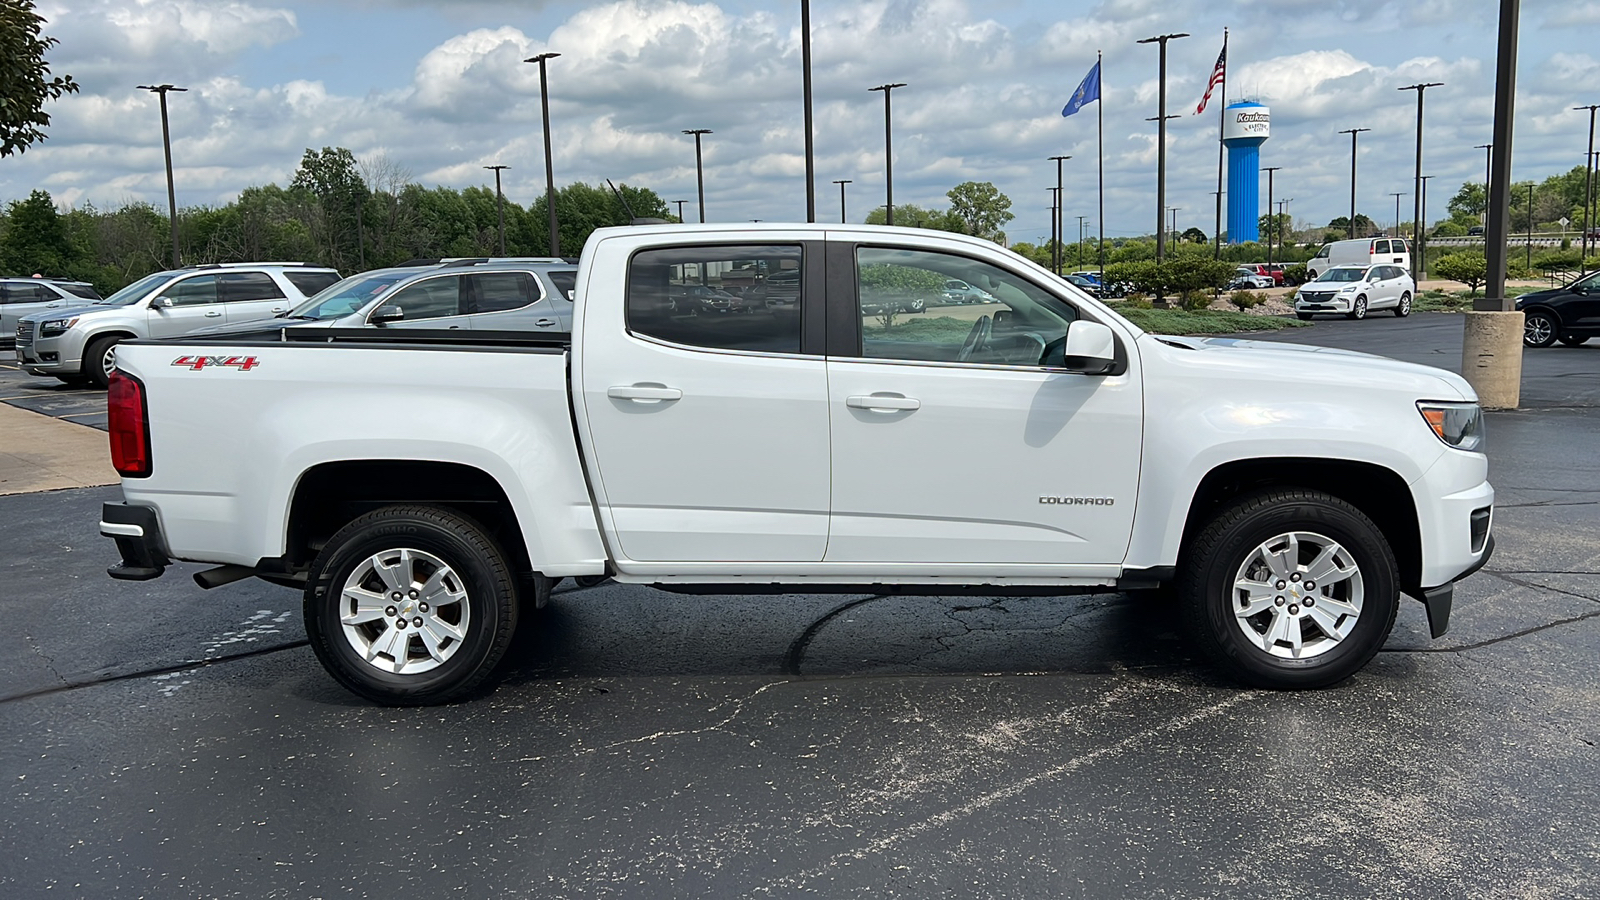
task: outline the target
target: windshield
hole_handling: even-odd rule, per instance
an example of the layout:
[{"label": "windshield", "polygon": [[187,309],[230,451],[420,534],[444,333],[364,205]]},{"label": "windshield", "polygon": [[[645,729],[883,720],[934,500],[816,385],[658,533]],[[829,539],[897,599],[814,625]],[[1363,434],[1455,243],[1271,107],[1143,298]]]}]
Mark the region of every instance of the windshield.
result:
[{"label": "windshield", "polygon": [[1362,268],[1346,267],[1341,267],[1328,270],[1316,279],[1317,282],[1358,282],[1364,279],[1366,270]]},{"label": "windshield", "polygon": [[131,305],[141,299],[156,288],[177,277],[177,273],[156,273],[139,280],[116,292],[110,296],[93,304],[94,305],[121,306]]},{"label": "windshield", "polygon": [[324,320],[337,318],[357,312],[385,290],[396,283],[416,273],[415,271],[406,271],[358,275],[347,278],[321,291],[288,313],[287,318]]}]

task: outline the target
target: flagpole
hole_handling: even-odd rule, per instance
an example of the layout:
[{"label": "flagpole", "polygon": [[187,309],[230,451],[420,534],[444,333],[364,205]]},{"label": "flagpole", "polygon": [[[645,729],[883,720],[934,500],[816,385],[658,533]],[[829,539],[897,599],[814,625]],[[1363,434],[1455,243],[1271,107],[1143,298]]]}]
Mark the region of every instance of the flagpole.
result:
[{"label": "flagpole", "polygon": [[1104,233],[1105,212],[1104,201],[1103,140],[1104,81],[1102,51],[1097,51],[1096,69],[1098,81],[1097,116],[1097,157],[1099,205],[1099,245],[1098,250],[1099,278],[1103,292],[1105,287],[1105,256]]},{"label": "flagpole", "polygon": [[[1216,208],[1214,232],[1214,258],[1220,260],[1220,239],[1222,216],[1224,153],[1223,134],[1225,127],[1226,89],[1226,69],[1224,69],[1223,96],[1219,98],[1219,133]],[[1225,26],[1224,35],[1223,58],[1225,62],[1228,43],[1228,30]]]}]

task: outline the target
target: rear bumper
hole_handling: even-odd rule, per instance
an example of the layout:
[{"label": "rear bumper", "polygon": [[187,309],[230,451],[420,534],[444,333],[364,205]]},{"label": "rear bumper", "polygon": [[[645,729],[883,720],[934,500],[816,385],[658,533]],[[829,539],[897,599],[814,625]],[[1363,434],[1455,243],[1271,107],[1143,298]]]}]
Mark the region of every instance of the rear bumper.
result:
[{"label": "rear bumper", "polygon": [[101,534],[114,540],[121,556],[121,564],[108,568],[107,574],[114,579],[139,581],[150,580],[161,576],[170,561],[155,509],[151,507],[130,505],[121,501],[104,503],[100,525]]}]

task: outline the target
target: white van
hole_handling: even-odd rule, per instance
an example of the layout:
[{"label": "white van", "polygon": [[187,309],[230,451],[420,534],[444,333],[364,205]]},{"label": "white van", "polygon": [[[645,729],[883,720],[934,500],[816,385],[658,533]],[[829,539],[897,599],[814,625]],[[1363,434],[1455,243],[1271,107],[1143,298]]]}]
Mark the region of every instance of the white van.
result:
[{"label": "white van", "polygon": [[1398,265],[1411,273],[1411,253],[1408,241],[1398,238],[1366,238],[1362,239],[1336,241],[1324,245],[1307,264],[1307,281],[1314,280],[1335,266],[1354,266],[1364,268],[1375,265]]}]

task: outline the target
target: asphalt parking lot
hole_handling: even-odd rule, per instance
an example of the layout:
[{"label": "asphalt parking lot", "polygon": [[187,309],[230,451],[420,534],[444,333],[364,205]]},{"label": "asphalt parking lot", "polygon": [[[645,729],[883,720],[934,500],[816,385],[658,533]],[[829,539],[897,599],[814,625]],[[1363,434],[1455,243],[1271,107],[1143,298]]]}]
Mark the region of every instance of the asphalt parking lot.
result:
[{"label": "asphalt parking lot", "polygon": [[[1430,641],[1421,605],[1406,600],[1388,647],[1360,675],[1333,689],[1292,695],[1242,690],[1218,679],[1188,651],[1166,606],[1130,595],[1021,599],[854,596],[694,598],[611,584],[581,591],[564,582],[549,607],[521,631],[499,683],[471,702],[431,710],[376,709],[354,699],[322,673],[304,642],[296,593],[253,581],[201,592],[181,564],[153,583],[114,583],[103,575],[115,552],[96,532],[98,508],[116,487],[0,496],[0,605],[14,638],[0,675],[0,896],[298,897],[414,894],[580,897],[746,896],[903,897],[1583,897],[1600,895],[1600,453],[1600,346],[1527,352],[1523,410],[1488,416],[1498,551],[1488,568],[1459,586],[1450,634]],[[1269,336],[1459,367],[1460,318],[1419,314],[1405,320],[1331,321]],[[102,397],[0,369],[0,400],[92,425]]]}]

